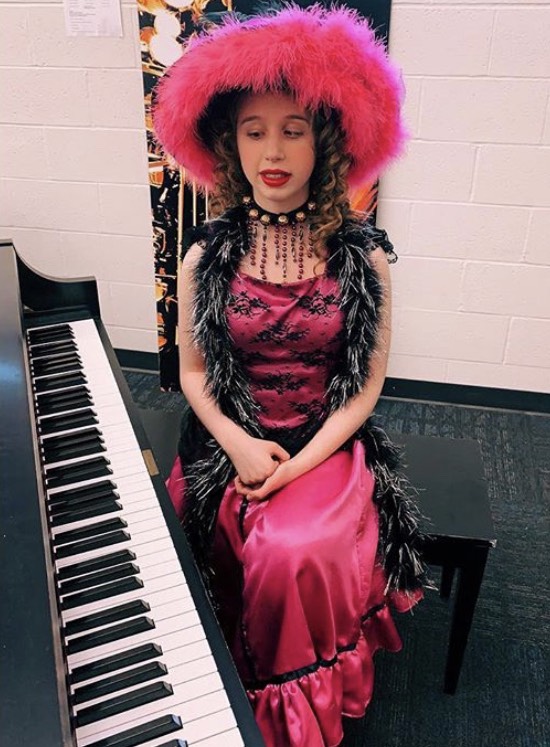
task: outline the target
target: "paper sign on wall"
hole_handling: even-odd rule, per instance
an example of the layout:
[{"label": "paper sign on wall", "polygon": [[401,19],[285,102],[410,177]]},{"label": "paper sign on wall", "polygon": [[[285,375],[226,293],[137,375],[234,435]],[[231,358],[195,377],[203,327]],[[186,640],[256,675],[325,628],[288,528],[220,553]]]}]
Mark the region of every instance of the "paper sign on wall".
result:
[{"label": "paper sign on wall", "polygon": [[66,32],[68,36],[101,36],[122,37],[122,26],[120,0],[64,0],[64,5]]}]

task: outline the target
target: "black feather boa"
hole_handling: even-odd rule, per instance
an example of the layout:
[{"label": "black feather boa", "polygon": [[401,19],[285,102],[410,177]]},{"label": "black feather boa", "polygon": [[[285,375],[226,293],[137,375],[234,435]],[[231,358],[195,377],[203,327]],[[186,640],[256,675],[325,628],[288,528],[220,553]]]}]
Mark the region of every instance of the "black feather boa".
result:
[{"label": "black feather boa", "polygon": [[[327,390],[325,412],[295,429],[266,430],[259,425],[257,418],[258,407],[251,394],[246,374],[233,347],[226,317],[231,281],[248,249],[245,214],[239,207],[187,235],[187,245],[198,240],[205,247],[195,271],[194,337],[205,358],[207,388],[223,412],[251,435],[276,441],[294,456],[308,442],[329,415],[345,405],[351,397],[360,392],[369,374],[369,364],[376,340],[383,288],[368,259],[369,251],[380,245],[394,262],[396,258],[385,233],[369,225],[348,221],[328,242],[329,255],[327,273],[338,280],[341,291],[340,305],[345,317],[346,350],[334,367]],[[399,471],[400,452],[371,416],[353,437],[361,439],[365,446],[367,464],[375,476],[374,500],[379,512],[379,555],[387,572],[387,590],[414,591],[426,582],[425,567],[419,554],[419,515],[412,496],[413,490]],[[223,450],[204,428],[190,407],[185,406],[179,450],[186,482],[184,528],[207,587],[212,577],[210,554],[218,509],[227,484],[236,474],[233,465]]]}]

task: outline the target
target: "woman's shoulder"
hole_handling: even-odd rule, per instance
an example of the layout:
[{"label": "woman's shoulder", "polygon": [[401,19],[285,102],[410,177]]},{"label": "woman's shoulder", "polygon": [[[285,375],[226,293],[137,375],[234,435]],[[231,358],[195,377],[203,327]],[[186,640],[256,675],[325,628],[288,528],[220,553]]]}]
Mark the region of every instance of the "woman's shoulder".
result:
[{"label": "woman's shoulder", "polygon": [[347,218],[342,225],[342,235],[345,243],[350,243],[356,246],[366,253],[367,257],[372,253],[381,254],[378,250],[382,250],[388,263],[392,264],[396,262],[398,258],[395,252],[393,244],[388,237],[387,232],[383,229],[376,227],[371,220],[360,215],[355,215]]},{"label": "woman's shoulder", "polygon": [[241,211],[237,208],[230,208],[218,216],[208,220],[200,225],[192,226],[185,229],[183,237],[181,255],[180,259],[188,262],[198,261],[203,254],[205,249],[209,247],[214,239],[222,237],[230,230],[235,228],[239,223]]}]

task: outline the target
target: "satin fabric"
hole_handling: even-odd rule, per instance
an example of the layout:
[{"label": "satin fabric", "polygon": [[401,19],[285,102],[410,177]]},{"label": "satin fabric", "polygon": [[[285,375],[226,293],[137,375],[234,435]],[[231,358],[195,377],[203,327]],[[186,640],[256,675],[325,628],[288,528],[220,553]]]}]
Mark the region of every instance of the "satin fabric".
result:
[{"label": "satin fabric", "polygon": [[[339,450],[314,469],[291,482],[262,502],[245,502],[230,481],[221,500],[213,548],[213,565],[217,575],[213,589],[219,608],[219,620],[267,747],[335,747],[342,740],[342,716],[361,717],[371,699],[374,682],[373,654],[380,648],[397,652],[402,645],[387,605],[406,612],[422,595],[384,594],[385,576],[377,557],[378,517],[373,500],[374,480],[365,463],[364,445],[356,439],[351,451]],[[263,425],[296,427],[321,406],[331,363],[342,345],[342,316],[337,304],[338,290],[336,280],[323,276],[281,286],[240,274],[234,278],[227,317],[234,343],[247,368],[252,394],[260,405]],[[182,518],[185,499],[185,480],[178,457],[167,485],[176,511]]]},{"label": "satin fabric", "polygon": [[[362,717],[371,699],[374,685],[373,653],[381,648],[397,653],[402,645],[387,604],[403,612],[411,608],[422,596],[398,594],[384,596],[384,572],[376,560],[378,521],[372,498],[374,481],[365,464],[363,445],[356,440],[352,453],[341,451],[272,495],[269,501],[244,505],[232,482],[227,487],[220,508],[214,546],[214,561],[218,582],[215,587],[220,623],[252,706],[267,747],[334,747],[343,739],[341,716]],[[167,485],[178,515],[183,513],[185,481],[178,458]]]}]

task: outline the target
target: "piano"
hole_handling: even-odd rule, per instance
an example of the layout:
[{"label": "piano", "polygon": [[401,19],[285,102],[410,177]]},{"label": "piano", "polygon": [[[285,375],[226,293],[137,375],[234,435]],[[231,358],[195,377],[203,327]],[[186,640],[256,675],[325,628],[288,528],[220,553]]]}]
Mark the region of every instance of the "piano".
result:
[{"label": "piano", "polygon": [[11,241],[0,242],[0,605],[0,744],[5,747],[221,747],[260,746],[264,744],[162,480],[126,384],[100,318],[96,281],[57,281],[34,272],[17,255]]}]

